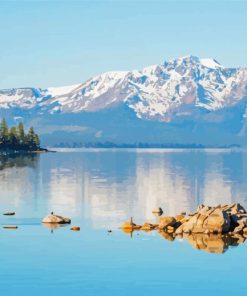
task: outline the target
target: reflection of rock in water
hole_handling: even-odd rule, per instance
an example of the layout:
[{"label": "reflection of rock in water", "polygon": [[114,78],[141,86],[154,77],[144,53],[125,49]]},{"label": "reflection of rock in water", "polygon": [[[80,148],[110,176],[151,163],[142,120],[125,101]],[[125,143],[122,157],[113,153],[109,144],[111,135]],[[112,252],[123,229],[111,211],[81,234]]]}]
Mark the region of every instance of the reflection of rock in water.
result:
[{"label": "reflection of rock in water", "polygon": [[60,229],[60,228],[68,226],[67,224],[51,223],[42,223],[43,226],[48,229],[52,231]]},{"label": "reflection of rock in water", "polygon": [[0,170],[7,168],[18,167],[16,168],[27,167],[36,168],[39,158],[40,155],[36,153],[25,153],[21,154],[17,153],[19,154],[4,155],[0,155]]},{"label": "reflection of rock in water", "polygon": [[230,246],[238,246],[239,244],[244,243],[245,239],[243,236],[239,235],[219,235],[191,234],[184,234],[183,237],[185,239],[190,243],[190,245],[196,249],[202,250],[206,251],[210,253],[224,253],[229,247]]}]

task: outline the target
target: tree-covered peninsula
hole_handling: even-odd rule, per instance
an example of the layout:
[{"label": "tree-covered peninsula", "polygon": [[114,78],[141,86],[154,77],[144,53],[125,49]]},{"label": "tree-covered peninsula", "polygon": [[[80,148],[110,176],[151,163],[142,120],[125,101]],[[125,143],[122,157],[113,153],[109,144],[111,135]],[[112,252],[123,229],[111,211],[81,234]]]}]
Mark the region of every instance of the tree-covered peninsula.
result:
[{"label": "tree-covered peninsula", "polygon": [[0,123],[0,151],[11,151],[9,150],[16,151],[40,151],[45,150],[40,147],[40,140],[38,134],[34,131],[33,126],[29,128],[28,132],[25,132],[25,128],[23,123],[21,121],[17,126],[13,126],[9,128],[7,123],[5,119],[3,118]]}]

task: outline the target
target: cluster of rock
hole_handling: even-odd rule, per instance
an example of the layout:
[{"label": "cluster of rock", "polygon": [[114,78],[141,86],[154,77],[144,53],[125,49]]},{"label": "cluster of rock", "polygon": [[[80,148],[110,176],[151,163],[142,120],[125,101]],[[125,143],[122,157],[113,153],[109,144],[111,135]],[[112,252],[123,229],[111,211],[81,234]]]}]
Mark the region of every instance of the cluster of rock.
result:
[{"label": "cluster of rock", "polygon": [[203,205],[200,205],[195,212],[188,215],[184,213],[178,215],[174,217],[172,216],[159,216],[159,222],[155,224],[146,222],[142,225],[137,225],[131,220],[123,224],[121,228],[126,232],[131,233],[135,230],[143,230],[145,231],[158,230],[161,235],[166,239],[173,240],[178,237],[187,239],[191,244],[198,249],[203,249],[212,252],[223,252],[231,245],[237,245],[240,243],[244,242],[247,235],[247,214],[245,209],[239,204],[236,203],[228,205],[219,205],[215,207],[211,207]]}]

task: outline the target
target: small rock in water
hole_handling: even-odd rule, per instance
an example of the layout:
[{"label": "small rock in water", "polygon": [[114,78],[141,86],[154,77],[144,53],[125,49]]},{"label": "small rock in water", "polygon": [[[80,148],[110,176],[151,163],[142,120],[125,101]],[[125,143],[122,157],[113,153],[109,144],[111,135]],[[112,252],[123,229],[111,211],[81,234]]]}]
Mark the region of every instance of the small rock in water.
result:
[{"label": "small rock in water", "polygon": [[112,230],[108,230],[108,233],[112,233]]},{"label": "small rock in water", "polygon": [[142,227],[139,225],[137,225],[133,222],[133,218],[131,217],[130,221],[125,222],[121,227],[121,229],[126,230],[132,230],[130,231],[136,230],[138,230]]},{"label": "small rock in water", "polygon": [[15,214],[15,212],[7,212],[2,215],[9,216],[14,216]]},{"label": "small rock in water", "polygon": [[3,228],[8,229],[17,229],[18,227],[19,226],[10,225],[6,225],[8,226],[3,226]]},{"label": "small rock in water", "polygon": [[70,230],[75,231],[80,231],[80,227],[78,226],[74,226],[70,228],[72,229]]},{"label": "small rock in water", "polygon": [[160,216],[164,213],[163,212],[162,207],[161,209],[160,207],[155,209],[151,212],[154,214]]},{"label": "small rock in water", "polygon": [[63,217],[58,215],[51,214],[47,216],[42,220],[42,223],[50,223],[65,224],[69,224],[71,223],[71,219]]}]

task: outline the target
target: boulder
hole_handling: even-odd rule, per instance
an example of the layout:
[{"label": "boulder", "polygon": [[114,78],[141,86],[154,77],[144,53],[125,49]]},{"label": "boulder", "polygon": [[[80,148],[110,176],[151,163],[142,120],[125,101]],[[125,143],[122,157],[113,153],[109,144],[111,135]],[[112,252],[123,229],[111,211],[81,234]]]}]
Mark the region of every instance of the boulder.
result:
[{"label": "boulder", "polygon": [[221,233],[228,232],[230,228],[230,218],[228,214],[223,210],[219,208],[214,209],[208,216],[205,224],[205,228],[212,232]]},{"label": "boulder", "polygon": [[217,233],[221,233],[229,231],[230,227],[230,219],[227,213],[217,207],[218,208],[212,208],[206,207],[204,206],[186,222],[184,223],[178,228],[176,233],[181,233],[181,231],[185,232],[186,233],[205,233],[205,231]]},{"label": "boulder", "polygon": [[179,214],[181,215],[176,215],[175,218],[177,222],[181,222],[183,219],[184,221],[185,215],[183,215]]},{"label": "boulder", "polygon": [[231,215],[240,214],[246,214],[246,211],[243,206],[242,206],[238,203],[233,203],[233,204],[221,206],[222,210],[226,211],[231,217]]},{"label": "boulder", "polygon": [[234,228],[233,233],[243,233],[244,228],[247,226],[247,220],[246,218],[242,218],[242,219],[237,220],[237,224],[239,224]]},{"label": "boulder", "polygon": [[42,220],[42,223],[50,223],[65,224],[69,224],[71,223],[71,219],[63,217],[58,215],[52,214],[51,214],[47,216]]},{"label": "boulder", "polygon": [[147,231],[151,231],[151,230],[155,229],[155,228],[157,225],[149,223],[150,222],[146,222],[141,226],[141,230]]},{"label": "boulder", "polygon": [[170,226],[169,225],[166,229],[167,232],[170,233],[174,233],[175,229],[174,227]]},{"label": "boulder", "polygon": [[158,227],[159,229],[164,230],[169,226],[173,226],[176,222],[176,219],[174,217],[168,216],[163,216],[165,217],[160,217],[160,219]]}]

